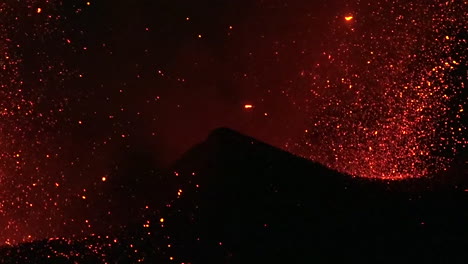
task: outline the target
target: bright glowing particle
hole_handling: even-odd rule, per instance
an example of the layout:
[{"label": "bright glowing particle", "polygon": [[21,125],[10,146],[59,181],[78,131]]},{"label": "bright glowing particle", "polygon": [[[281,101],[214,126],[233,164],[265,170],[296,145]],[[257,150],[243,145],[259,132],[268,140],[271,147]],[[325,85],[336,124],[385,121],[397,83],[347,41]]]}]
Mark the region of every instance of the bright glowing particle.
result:
[{"label": "bright glowing particle", "polygon": [[37,8],[37,13],[41,13],[42,11],[42,9],[41,8]]},{"label": "bright glowing particle", "polygon": [[249,104],[245,104],[244,107],[246,109],[252,109],[253,107],[253,105]]},{"label": "bright glowing particle", "polygon": [[101,181],[102,180],[104,182],[108,179],[106,177],[102,177]]},{"label": "bright glowing particle", "polygon": [[344,17],[346,21],[350,21],[353,20],[354,17],[350,15],[351,16],[346,16]]},{"label": "bright glowing particle", "polygon": [[165,219],[164,221],[164,218],[161,218],[160,221],[162,223],[164,223]]}]

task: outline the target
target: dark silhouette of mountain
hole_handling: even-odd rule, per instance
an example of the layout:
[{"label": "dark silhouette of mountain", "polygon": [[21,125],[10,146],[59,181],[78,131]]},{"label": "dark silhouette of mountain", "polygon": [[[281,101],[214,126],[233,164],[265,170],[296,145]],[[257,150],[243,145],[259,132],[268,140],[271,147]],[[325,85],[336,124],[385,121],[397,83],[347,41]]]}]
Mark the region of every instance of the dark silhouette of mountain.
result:
[{"label": "dark silhouette of mountain", "polygon": [[[464,192],[464,187],[453,180],[415,179],[400,181],[386,181],[355,178],[329,169],[321,165],[293,155],[226,128],[221,128],[212,132],[205,141],[194,147],[179,159],[165,175],[158,174],[158,180],[140,177],[137,184],[133,184],[128,196],[145,202],[157,192],[164,192],[164,197],[153,203],[160,205],[145,216],[152,224],[148,227],[137,224],[107,238],[103,236],[72,242],[44,241],[0,250],[0,256],[5,256],[0,263],[49,263],[54,260],[55,252],[79,252],[66,259],[57,257],[55,263],[99,263],[104,260],[108,263],[180,263],[382,263],[404,262],[431,263],[458,263],[465,260],[468,254],[465,250],[468,238],[468,192]],[[446,178],[456,179],[464,175],[463,166],[459,166],[449,172],[461,175]],[[143,182],[154,185],[153,193]],[[126,182],[124,174],[118,184]],[[94,245],[100,245],[97,254]]]},{"label": "dark silhouette of mountain", "polygon": [[178,224],[181,230],[175,240],[181,243],[181,255],[185,254],[194,263],[320,263],[359,262],[377,263],[407,260],[436,263],[462,258],[465,253],[461,246],[468,240],[468,193],[461,188],[427,179],[414,179],[396,182],[355,178],[335,172],[321,165],[295,156],[223,127],[213,132],[206,141],[192,149],[177,162],[174,169],[182,177],[179,183],[184,192],[179,203],[181,214],[187,214],[192,207],[197,209],[187,216],[186,222]]}]

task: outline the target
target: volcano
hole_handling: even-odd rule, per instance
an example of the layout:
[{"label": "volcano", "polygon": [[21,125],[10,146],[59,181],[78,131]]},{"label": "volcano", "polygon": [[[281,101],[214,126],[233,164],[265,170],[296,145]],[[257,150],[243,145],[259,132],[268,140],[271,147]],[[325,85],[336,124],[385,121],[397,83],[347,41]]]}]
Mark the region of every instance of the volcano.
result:
[{"label": "volcano", "polygon": [[[467,259],[465,246],[468,241],[468,194],[462,184],[432,179],[412,179],[396,181],[357,178],[339,173],[306,159],[301,158],[229,129],[221,128],[212,132],[207,139],[186,152],[163,176],[159,175],[157,182],[152,178],[138,180],[155,186],[151,193],[148,186],[134,186],[128,197],[149,196],[140,198],[146,200],[155,193],[165,193],[153,203],[158,206],[138,225],[127,226],[122,232],[90,236],[80,240],[57,238],[0,249],[0,263],[219,263],[337,263],[341,262],[388,263],[396,261],[434,263],[452,263]],[[454,169],[451,173],[462,173],[461,169]],[[130,172],[125,176],[131,178],[136,176]]]}]

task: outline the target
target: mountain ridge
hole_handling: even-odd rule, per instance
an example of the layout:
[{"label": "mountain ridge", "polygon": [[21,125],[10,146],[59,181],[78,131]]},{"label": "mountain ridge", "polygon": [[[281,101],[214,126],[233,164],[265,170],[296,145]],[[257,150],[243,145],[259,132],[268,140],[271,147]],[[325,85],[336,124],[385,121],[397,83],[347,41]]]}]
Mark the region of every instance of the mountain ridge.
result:
[{"label": "mountain ridge", "polygon": [[[465,259],[467,254],[462,247],[468,238],[468,193],[449,185],[443,188],[436,188],[429,184],[432,180],[412,179],[400,181],[387,181],[357,178],[337,172],[319,164],[297,156],[227,128],[221,128],[213,131],[206,139],[189,150],[163,175],[158,175],[158,181],[154,180],[155,174],[145,172],[153,169],[150,163],[145,170],[128,169],[123,177],[144,177],[125,195],[137,197],[146,202],[149,197],[161,197],[159,201],[154,201],[142,216],[148,221],[127,228],[123,234],[114,234],[117,238],[102,236],[73,242],[47,241],[0,250],[6,256],[6,261],[0,259],[0,263],[11,263],[18,259],[22,261],[17,263],[48,263],[53,252],[61,252],[55,257],[65,263],[63,252],[80,252],[67,259],[79,261],[89,259],[94,264],[103,256],[87,249],[95,243],[106,245],[119,241],[112,248],[102,247],[108,263],[132,263],[144,256],[144,263],[174,263],[169,256],[181,263],[334,263],[338,262],[389,263],[402,260],[435,263],[455,262]],[[165,195],[152,194],[160,191]]]}]

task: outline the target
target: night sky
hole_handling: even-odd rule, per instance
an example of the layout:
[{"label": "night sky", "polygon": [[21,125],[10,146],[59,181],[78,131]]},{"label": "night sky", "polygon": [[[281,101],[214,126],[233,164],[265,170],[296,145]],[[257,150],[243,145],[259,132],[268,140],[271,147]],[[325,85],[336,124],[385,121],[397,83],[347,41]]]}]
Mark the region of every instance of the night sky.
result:
[{"label": "night sky", "polygon": [[[87,236],[94,230],[84,211],[108,195],[105,186],[125,172],[125,160],[142,158],[160,168],[167,167],[193,145],[204,140],[211,130],[223,126],[231,128],[344,173],[359,177],[395,179],[431,176],[450,167],[452,161],[466,147],[467,45],[468,10],[466,2],[456,0],[438,1],[369,0],[357,1],[336,0],[318,1],[295,0],[219,1],[143,0],[136,1],[106,0],[87,1],[69,0],[5,0],[0,3],[0,228],[0,242],[10,244],[57,236]],[[115,201],[106,203],[103,214],[112,215]]]}]

